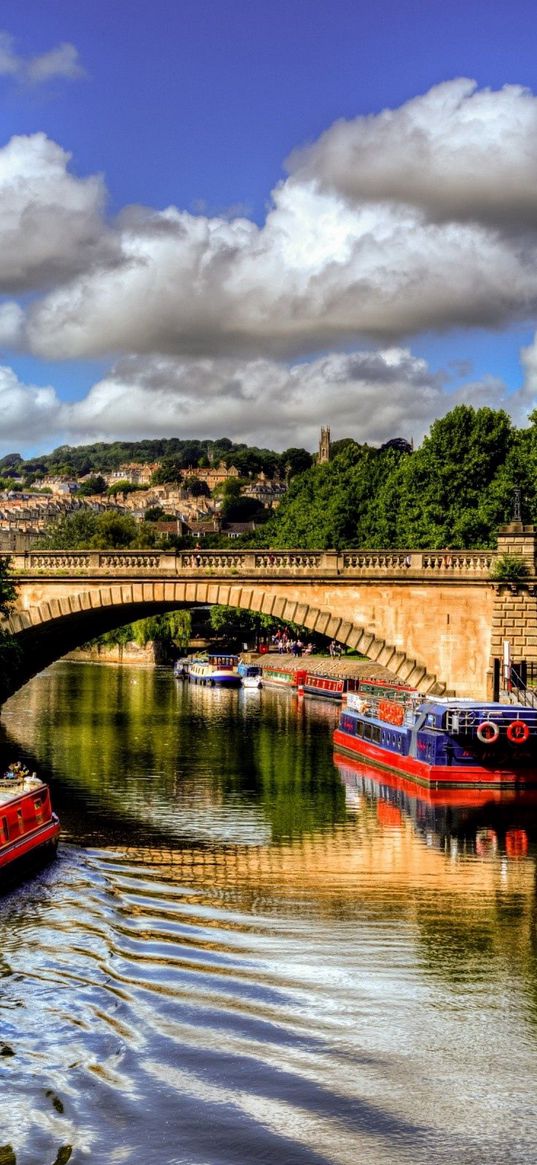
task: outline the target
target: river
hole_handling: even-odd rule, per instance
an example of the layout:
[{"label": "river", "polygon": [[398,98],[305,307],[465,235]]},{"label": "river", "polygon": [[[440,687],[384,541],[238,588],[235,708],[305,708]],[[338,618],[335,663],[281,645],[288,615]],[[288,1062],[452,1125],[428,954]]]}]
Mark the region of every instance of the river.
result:
[{"label": "river", "polygon": [[379,786],[344,762],[334,765],[330,740],[337,708],[277,691],[227,692],[179,685],[168,672],[60,662],[34,679],[1,710],[0,764],[19,756],[49,779],[63,828],[58,860],[0,897],[0,1165],[240,1165],[281,1162],[285,1165],[389,1165],[462,1161],[467,1165],[527,1164],[536,1160],[537,998],[535,879],[537,809],[532,799],[458,806],[433,805]]}]

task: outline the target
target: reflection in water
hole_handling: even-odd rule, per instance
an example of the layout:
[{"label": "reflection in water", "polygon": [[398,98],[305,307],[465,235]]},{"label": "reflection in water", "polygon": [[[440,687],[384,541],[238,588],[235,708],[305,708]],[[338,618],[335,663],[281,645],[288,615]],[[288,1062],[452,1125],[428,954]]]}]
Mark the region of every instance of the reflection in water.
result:
[{"label": "reflection in water", "polygon": [[537,1065],[535,933],[535,806],[530,799],[478,797],[462,805],[424,796],[339,757],[333,765],[330,735],[337,709],[280,692],[242,693],[177,685],[167,673],[63,664],[43,673],[4,706],[0,761],[18,754],[49,777],[65,831],[58,862],[0,900],[0,1164],[41,1165],[70,1161],[235,1165],[281,1160],[287,1164],[438,1162],[528,1162],[536,1156],[537,1136],[527,1116]]}]

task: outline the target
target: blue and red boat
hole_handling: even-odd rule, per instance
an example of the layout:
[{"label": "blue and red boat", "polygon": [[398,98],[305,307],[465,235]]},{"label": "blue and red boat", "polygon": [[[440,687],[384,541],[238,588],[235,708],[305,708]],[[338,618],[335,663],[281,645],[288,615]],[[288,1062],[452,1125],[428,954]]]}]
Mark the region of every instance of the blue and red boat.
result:
[{"label": "blue and red boat", "polygon": [[499,787],[531,782],[537,784],[537,710],[518,704],[506,704],[458,699],[425,698],[411,689],[368,681],[358,694],[349,694],[333,738],[338,751],[365,761],[381,771],[405,776],[418,785],[438,788]]}]

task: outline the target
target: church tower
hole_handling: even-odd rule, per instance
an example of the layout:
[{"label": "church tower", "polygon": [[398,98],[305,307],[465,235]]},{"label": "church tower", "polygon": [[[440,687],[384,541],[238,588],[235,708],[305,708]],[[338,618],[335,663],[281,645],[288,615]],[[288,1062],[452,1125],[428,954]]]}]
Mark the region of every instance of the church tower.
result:
[{"label": "church tower", "polygon": [[322,427],[317,462],[319,464],[324,464],[329,463],[330,459],[331,446],[330,437],[330,427]]}]

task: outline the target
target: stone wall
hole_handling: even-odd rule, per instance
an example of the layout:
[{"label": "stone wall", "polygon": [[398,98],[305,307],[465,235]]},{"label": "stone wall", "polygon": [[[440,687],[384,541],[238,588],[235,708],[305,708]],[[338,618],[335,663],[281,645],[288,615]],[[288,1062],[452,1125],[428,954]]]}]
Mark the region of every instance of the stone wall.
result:
[{"label": "stone wall", "polygon": [[157,646],[151,642],[142,647],[132,642],[124,645],[115,645],[111,646],[99,645],[92,647],[81,647],[67,654],[65,658],[73,661],[118,664],[133,666],[154,666],[160,662]]}]

